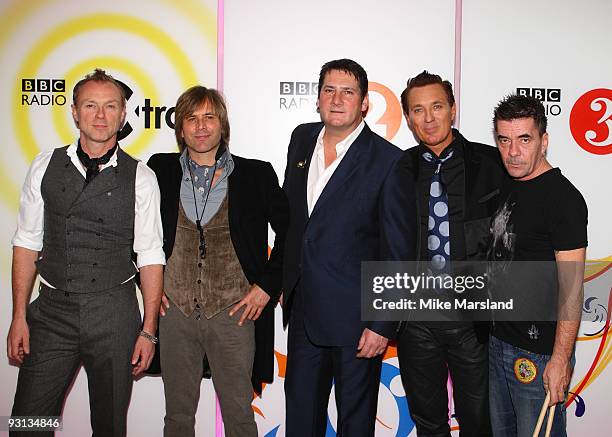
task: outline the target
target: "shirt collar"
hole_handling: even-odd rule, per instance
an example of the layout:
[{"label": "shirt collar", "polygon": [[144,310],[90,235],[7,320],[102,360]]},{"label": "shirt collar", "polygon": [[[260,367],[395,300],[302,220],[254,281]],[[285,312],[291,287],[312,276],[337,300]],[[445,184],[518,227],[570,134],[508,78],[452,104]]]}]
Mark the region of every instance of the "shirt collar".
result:
[{"label": "shirt collar", "polygon": [[[225,169],[224,173],[228,175],[231,174],[234,168],[235,164],[232,156],[227,147],[217,162],[218,165],[223,164],[220,168]],[[185,148],[181,154],[179,158],[183,173],[190,173],[187,166],[189,157],[187,148]]]},{"label": "shirt collar", "polygon": [[[339,156],[343,155],[356,139],[365,127],[365,122],[363,118],[359,125],[344,139],[336,144],[336,155]],[[317,140],[316,149],[323,149],[323,138],[325,131],[325,127],[323,127],[318,136]]]},{"label": "shirt collar", "polygon": [[[452,151],[455,158],[459,156],[463,156],[463,147],[462,138],[457,129],[452,128],[452,132],[453,138],[452,142],[443,150],[438,159],[443,159]],[[426,152],[430,152],[434,156],[435,156],[431,150],[421,142],[419,144],[419,156]]]}]

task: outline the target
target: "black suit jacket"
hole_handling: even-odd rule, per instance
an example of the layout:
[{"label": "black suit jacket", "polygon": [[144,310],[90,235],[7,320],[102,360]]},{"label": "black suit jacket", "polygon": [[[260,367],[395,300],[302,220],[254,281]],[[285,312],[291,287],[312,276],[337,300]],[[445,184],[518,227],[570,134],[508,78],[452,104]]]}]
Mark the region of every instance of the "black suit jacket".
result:
[{"label": "black suit jacket", "polygon": [[[499,153],[495,147],[468,141],[458,131],[453,129],[454,137],[459,139],[463,147],[464,159],[464,178],[465,182],[464,201],[464,229],[466,245],[466,256],[468,261],[486,261],[486,253],[488,245],[490,221],[498,206],[501,189],[509,178],[503,166]],[[420,156],[422,149],[418,145],[405,151],[398,165],[401,173],[415,182],[415,186],[418,186]],[[423,240],[419,237],[418,244]],[[417,253],[421,253],[420,246]]]},{"label": "black suit jacket", "polygon": [[[244,273],[249,283],[259,285],[270,297],[270,301],[255,324],[256,349],[253,370],[253,385],[256,391],[261,392],[261,382],[272,382],[274,363],[274,311],[281,289],[284,242],[289,220],[288,202],[271,164],[267,162],[232,155],[235,166],[228,179],[228,214],[231,240]],[[182,170],[179,159],[180,153],[155,154],[148,160],[148,165],[156,173],[161,195],[161,212],[164,237],[164,250],[167,259],[171,258],[175,239],[178,216]],[[268,259],[268,222],[276,234],[273,249]]]},{"label": "black suit jacket", "polygon": [[299,125],[293,132],[289,148],[283,187],[289,199],[291,212],[290,227],[286,238],[283,284],[285,302],[284,319],[288,321],[295,289],[299,288],[305,326],[312,341],[319,345],[344,346],[356,344],[365,327],[388,338],[394,337],[397,324],[392,322],[361,322],[361,261],[413,260],[415,256],[416,217],[415,192],[412,181],[408,179],[404,185],[395,179],[396,165],[402,151],[371,131],[367,125],[351,145],[322,192],[310,216],[307,207],[307,179],[317,138],[323,126],[322,122]]}]

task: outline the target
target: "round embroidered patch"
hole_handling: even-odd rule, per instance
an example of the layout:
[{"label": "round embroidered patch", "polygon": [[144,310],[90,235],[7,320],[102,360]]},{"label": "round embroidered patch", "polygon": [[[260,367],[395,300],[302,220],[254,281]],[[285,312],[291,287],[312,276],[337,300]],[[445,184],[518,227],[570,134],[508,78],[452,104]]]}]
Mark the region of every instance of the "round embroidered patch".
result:
[{"label": "round embroidered patch", "polygon": [[518,358],[514,364],[514,371],[515,375],[519,382],[526,384],[530,383],[536,378],[537,374],[537,367],[534,362],[526,358]]}]

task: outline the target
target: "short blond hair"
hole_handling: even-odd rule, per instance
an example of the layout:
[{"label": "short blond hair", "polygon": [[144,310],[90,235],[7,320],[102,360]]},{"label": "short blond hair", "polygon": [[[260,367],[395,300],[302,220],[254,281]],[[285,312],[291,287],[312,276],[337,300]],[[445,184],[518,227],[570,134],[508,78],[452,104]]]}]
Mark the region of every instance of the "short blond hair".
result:
[{"label": "short blond hair", "polygon": [[116,86],[120,93],[122,106],[125,107],[126,103],[126,94],[124,89],[122,85],[115,79],[110,75],[105,72],[106,71],[97,67],[93,72],[88,74],[75,85],[73,89],[73,104],[76,105],[78,100],[78,95],[81,88],[87,83],[92,81],[97,82],[107,82],[112,84]]}]

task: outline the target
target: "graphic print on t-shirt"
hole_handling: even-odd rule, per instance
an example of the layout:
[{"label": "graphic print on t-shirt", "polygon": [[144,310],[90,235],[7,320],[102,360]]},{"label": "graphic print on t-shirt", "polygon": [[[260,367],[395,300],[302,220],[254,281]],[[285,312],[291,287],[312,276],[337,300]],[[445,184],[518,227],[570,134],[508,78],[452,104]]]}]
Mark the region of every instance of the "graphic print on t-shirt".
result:
[{"label": "graphic print on t-shirt", "polygon": [[535,324],[532,324],[527,333],[528,333],[530,339],[534,339],[537,340],[539,336],[539,331]]},{"label": "graphic print on t-shirt", "polygon": [[[501,278],[507,278],[508,271],[515,254],[517,234],[513,232],[514,226],[510,221],[513,210],[517,203],[511,194],[497,211],[493,217],[490,231],[492,238],[488,259],[494,262],[489,265],[488,276],[492,278],[501,273]],[[539,329],[533,322],[528,329],[525,326],[525,332],[530,340],[538,340],[539,336]]]},{"label": "graphic print on t-shirt", "polygon": [[517,203],[508,198],[495,214],[492,221],[491,230],[492,241],[488,255],[488,259],[497,263],[501,261],[503,265],[510,262],[514,257],[516,239],[516,235],[513,231],[513,226],[510,222],[513,207]]}]

